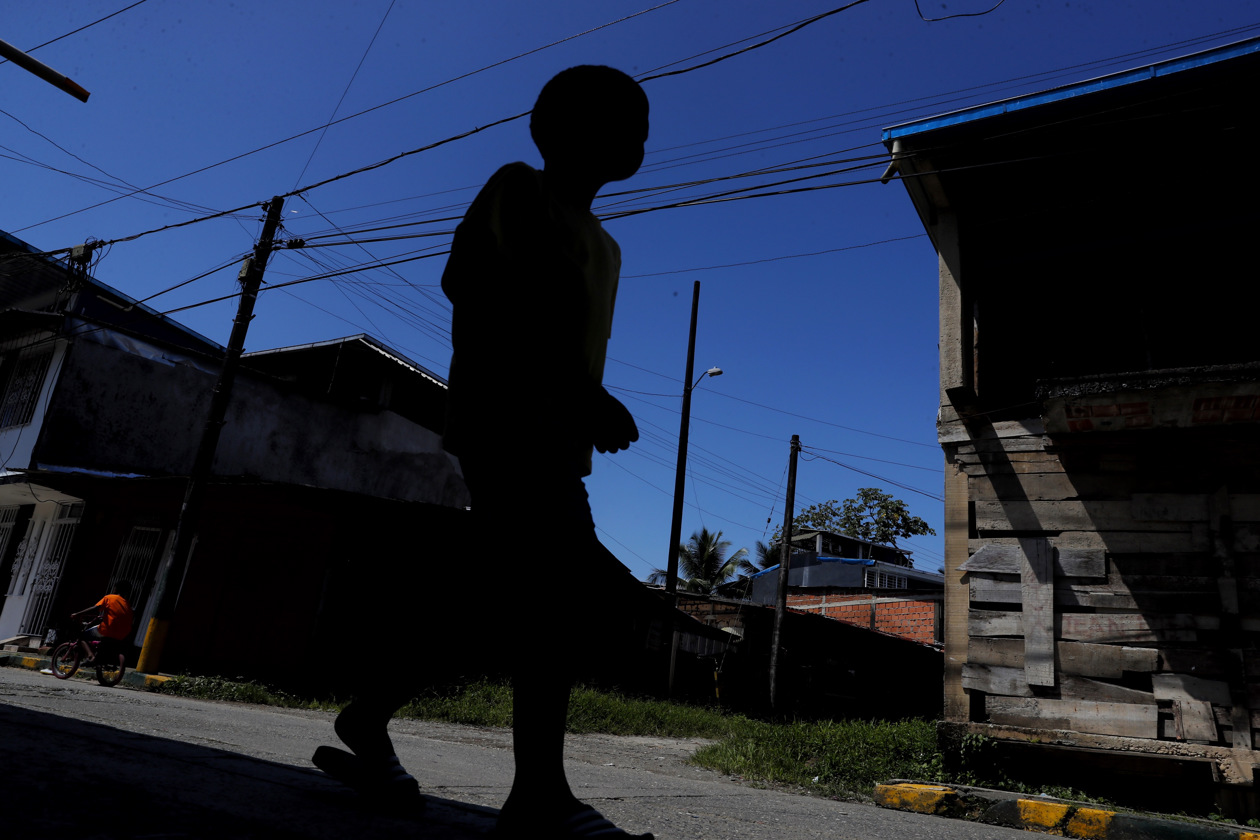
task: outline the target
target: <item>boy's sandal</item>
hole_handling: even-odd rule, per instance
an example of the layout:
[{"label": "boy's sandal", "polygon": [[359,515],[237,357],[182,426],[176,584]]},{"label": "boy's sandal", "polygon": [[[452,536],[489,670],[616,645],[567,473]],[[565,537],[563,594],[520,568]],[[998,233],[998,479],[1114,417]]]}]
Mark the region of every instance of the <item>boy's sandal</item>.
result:
[{"label": "boy's sandal", "polygon": [[366,760],[350,752],[329,746],[319,746],[313,755],[312,762],[327,775],[355,791],[366,800],[374,804],[394,809],[412,810],[424,807],[425,801],[420,792],[418,782],[404,769],[396,756],[376,761]]},{"label": "boy's sandal", "polygon": [[551,825],[525,820],[503,820],[502,816],[490,834],[496,840],[524,840],[528,838],[545,837],[549,840],[655,840],[652,833],[631,834],[618,827],[593,808],[587,806]]}]

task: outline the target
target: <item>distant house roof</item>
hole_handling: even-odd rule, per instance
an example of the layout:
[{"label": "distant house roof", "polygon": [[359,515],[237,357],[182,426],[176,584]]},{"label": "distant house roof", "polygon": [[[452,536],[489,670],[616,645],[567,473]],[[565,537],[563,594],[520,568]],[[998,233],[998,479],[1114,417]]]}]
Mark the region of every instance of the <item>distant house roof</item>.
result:
[{"label": "distant house roof", "polygon": [[10,234],[0,231],[0,310],[21,309],[68,313],[99,324],[137,334],[199,353],[221,356],[225,350],[222,346],[186,326],[87,274],[75,274],[66,262],[48,255]]},{"label": "distant house roof", "polygon": [[248,358],[260,362],[263,357],[273,357],[284,356],[286,360],[304,356],[314,356],[328,348],[341,348],[348,344],[360,344],[384,356],[388,359],[444,388],[448,386],[446,380],[430,370],[408,358],[398,351],[369,335],[363,333],[345,337],[266,350],[243,353],[241,358]]},{"label": "distant house roof", "polygon": [[393,411],[439,433],[444,425],[448,387],[445,379],[378,340],[363,333],[341,338],[242,354],[243,366],[287,383],[311,396],[343,403],[359,409]]}]

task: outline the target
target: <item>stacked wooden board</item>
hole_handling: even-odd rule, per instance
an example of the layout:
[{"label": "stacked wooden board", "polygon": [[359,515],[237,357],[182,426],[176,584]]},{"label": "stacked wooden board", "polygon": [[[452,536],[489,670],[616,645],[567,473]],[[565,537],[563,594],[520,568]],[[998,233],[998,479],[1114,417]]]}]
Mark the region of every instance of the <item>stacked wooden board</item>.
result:
[{"label": "stacked wooden board", "polygon": [[966,650],[960,680],[970,699],[970,720],[1003,726],[1253,750],[1260,709],[1260,495],[1236,492],[1239,465],[1255,460],[1254,440],[1218,434],[1209,440],[1182,437],[1174,448],[1159,434],[1047,436],[1039,420],[993,424],[958,424],[941,431],[947,460],[966,475],[970,522],[969,555],[946,598],[966,597]]}]

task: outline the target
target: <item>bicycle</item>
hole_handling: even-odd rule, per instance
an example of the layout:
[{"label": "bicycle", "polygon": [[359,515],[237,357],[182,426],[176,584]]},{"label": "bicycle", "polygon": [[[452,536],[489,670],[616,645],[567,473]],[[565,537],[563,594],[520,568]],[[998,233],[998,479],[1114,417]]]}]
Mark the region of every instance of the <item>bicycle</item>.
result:
[{"label": "bicycle", "polygon": [[[52,652],[51,670],[58,679],[68,679],[77,672],[81,664],[94,664],[97,681],[104,686],[115,686],[122,681],[125,671],[125,654],[116,647],[118,643],[112,639],[83,639],[82,634],[89,624],[79,624],[78,631],[71,634],[72,638],[58,645]],[[84,652],[90,657],[86,662],[81,662]]]}]

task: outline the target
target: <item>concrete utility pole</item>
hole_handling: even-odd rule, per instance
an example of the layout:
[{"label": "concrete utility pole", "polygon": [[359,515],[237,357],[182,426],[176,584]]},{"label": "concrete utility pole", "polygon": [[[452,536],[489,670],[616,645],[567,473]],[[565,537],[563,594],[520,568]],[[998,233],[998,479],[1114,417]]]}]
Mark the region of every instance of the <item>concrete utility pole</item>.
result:
[{"label": "concrete utility pole", "polygon": [[23,52],[5,41],[0,40],[0,57],[8,60],[55,86],[83,102],[88,100],[90,93],[72,80]]},{"label": "concrete utility pole", "polygon": [[200,445],[191,470],[171,552],[153,592],[156,606],[148,627],[136,670],[142,673],[156,674],[199,522],[201,510],[213,463],[256,299],[281,217],[284,199],[276,195],[269,204],[262,234],[255,247],[253,255],[245,260],[239,276],[242,292],[220,375],[213,392],[208,416]]},{"label": "concrete utility pole", "polygon": [[785,517],[780,548],[780,560],[775,612],[771,645],[772,645],[769,671],[771,708],[777,712],[779,708],[777,693],[777,670],[781,641],[781,628],[786,605],[786,598],[790,566],[792,530],[797,463],[800,449],[799,435],[792,435],[785,507]]}]

